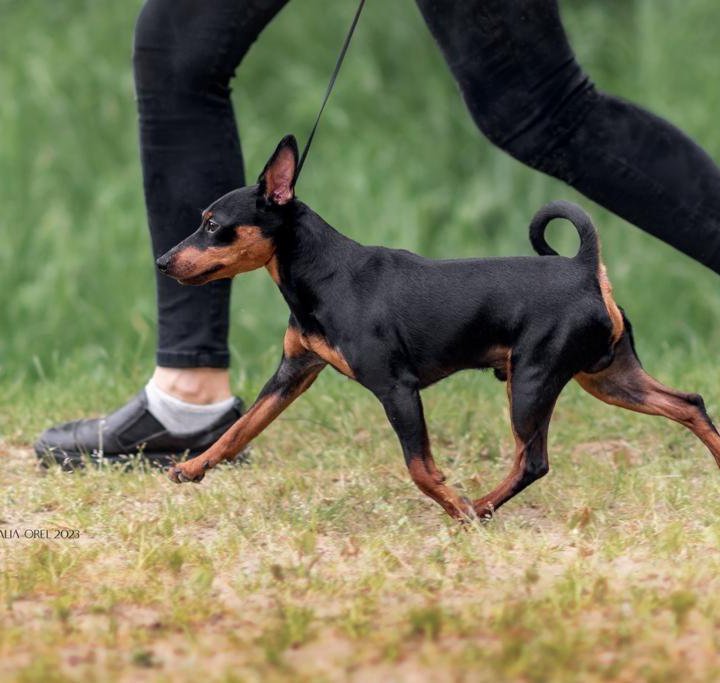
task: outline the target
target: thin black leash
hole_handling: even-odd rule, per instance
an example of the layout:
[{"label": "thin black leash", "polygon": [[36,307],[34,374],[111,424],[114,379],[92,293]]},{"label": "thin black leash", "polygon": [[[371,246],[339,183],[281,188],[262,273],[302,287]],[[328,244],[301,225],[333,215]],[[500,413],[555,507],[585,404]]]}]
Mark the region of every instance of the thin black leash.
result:
[{"label": "thin black leash", "polygon": [[360,0],[358,7],[334,68],[321,106],[298,163],[295,178],[296,183],[304,164],[307,156],[317,130],[320,120],[335,84],[338,75],[366,1],[367,0]]}]

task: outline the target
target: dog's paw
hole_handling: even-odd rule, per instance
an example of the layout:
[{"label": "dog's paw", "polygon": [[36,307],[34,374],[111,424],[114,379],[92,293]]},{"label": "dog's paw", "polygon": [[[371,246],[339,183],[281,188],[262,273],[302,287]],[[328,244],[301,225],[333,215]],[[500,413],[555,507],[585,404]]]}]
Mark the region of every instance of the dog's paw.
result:
[{"label": "dog's paw", "polygon": [[196,483],[200,483],[204,477],[204,472],[194,476],[185,472],[181,466],[174,466],[169,468],[167,474],[170,480],[178,484],[189,482]]},{"label": "dog's paw", "polygon": [[492,503],[487,503],[475,506],[475,511],[477,520],[482,523],[487,523],[491,522],[494,516],[495,509]]},{"label": "dog's paw", "polygon": [[455,504],[454,509],[448,511],[454,519],[458,522],[460,527],[466,530],[474,523],[478,521],[477,516],[472,501],[462,495]]},{"label": "dog's paw", "polygon": [[461,507],[459,511],[464,518],[472,520],[476,519],[476,515],[474,506],[473,501],[465,496],[461,496],[460,499]]}]

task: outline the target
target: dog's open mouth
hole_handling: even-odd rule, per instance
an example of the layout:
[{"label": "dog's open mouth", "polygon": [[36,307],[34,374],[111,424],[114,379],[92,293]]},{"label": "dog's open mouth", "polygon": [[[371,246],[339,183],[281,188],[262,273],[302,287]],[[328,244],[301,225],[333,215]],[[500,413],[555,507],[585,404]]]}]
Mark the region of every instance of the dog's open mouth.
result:
[{"label": "dog's open mouth", "polygon": [[189,278],[177,278],[178,282],[184,285],[201,285],[208,281],[209,277],[216,272],[222,269],[222,264],[217,264],[197,275]]}]

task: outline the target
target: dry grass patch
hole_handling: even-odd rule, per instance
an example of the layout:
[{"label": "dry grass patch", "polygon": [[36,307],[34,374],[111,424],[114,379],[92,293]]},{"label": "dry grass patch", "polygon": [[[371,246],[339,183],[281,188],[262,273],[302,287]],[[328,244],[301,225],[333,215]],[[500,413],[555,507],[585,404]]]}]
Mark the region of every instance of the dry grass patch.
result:
[{"label": "dry grass patch", "polygon": [[[716,503],[720,480],[708,455],[679,428],[602,409],[593,425],[587,412],[596,406],[574,396],[561,402],[554,427],[552,473],[502,510],[491,523],[462,531],[412,488],[393,437],[372,401],[351,395],[331,412],[323,393],[296,408],[257,443],[250,466],[221,468],[198,486],[175,487],[158,472],[108,468],[71,475],[37,470],[27,449],[4,447],[3,529],[79,529],[80,539],[2,540],[0,666],[6,677],[27,681],[78,680],[197,680],[198,670],[211,681],[321,680],[516,681],[715,681],[720,674],[716,656],[720,642],[720,527]],[[511,446],[501,409],[477,434],[458,428],[467,419],[439,388],[430,393],[430,414],[436,414],[443,461],[452,480],[474,495],[500,479],[508,464]],[[588,424],[614,436],[590,441]],[[462,380],[447,395],[467,389]]]}]

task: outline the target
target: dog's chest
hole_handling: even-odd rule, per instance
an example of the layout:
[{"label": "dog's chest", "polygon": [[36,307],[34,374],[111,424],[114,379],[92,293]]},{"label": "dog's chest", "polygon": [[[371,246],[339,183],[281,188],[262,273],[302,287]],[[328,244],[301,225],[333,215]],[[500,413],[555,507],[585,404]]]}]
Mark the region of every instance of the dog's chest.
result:
[{"label": "dog's chest", "polygon": [[337,348],[330,344],[327,339],[318,334],[303,334],[301,336],[302,343],[304,347],[315,354],[344,375],[354,379],[355,374],[340,349]]}]

